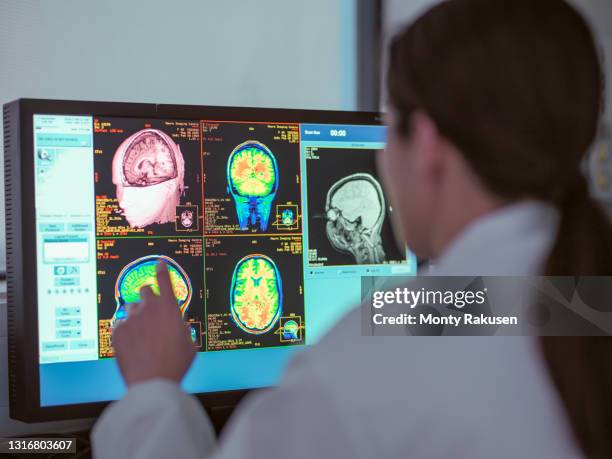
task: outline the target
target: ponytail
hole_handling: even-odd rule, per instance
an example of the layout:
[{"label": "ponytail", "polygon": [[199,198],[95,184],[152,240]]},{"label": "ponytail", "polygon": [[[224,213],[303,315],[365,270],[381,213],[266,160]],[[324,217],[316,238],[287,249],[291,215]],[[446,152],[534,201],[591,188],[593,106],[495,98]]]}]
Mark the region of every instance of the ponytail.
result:
[{"label": "ponytail", "polygon": [[[568,414],[575,439],[587,457],[600,458],[612,458],[612,341],[610,337],[592,337],[540,337],[540,345],[550,376],[558,391],[565,410]],[[608,217],[598,203],[589,196],[585,183],[584,187],[568,195],[560,205],[561,219],[557,237],[546,266],[545,273],[552,276],[580,275],[585,276],[612,276],[612,230]]]},{"label": "ponytail", "polygon": [[[553,203],[561,213],[557,237],[543,271],[545,275],[564,276],[587,275],[612,276],[612,230],[604,211],[589,195],[587,183],[579,172],[582,158],[595,138],[603,105],[603,72],[590,28],[580,14],[564,0],[446,0],[435,6],[394,39],[391,47],[387,83],[390,102],[398,116],[397,134],[408,136],[410,114],[418,108],[426,112],[436,124],[440,133],[453,143],[482,182],[491,192],[510,202],[525,199],[537,199]],[[612,457],[612,339],[599,337],[558,338],[546,337],[540,340],[543,357],[567,414],[578,444],[588,457]]]},{"label": "ponytail", "polygon": [[609,218],[601,206],[589,195],[588,186],[585,179],[580,178],[579,185],[570,189],[559,204],[561,218],[556,239],[544,270],[545,275],[554,276],[612,276],[612,229]]}]

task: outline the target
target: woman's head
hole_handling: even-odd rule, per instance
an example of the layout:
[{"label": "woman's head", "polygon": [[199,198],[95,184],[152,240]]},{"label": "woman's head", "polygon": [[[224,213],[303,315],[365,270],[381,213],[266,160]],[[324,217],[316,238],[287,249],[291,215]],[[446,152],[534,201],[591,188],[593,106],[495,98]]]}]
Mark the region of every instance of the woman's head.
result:
[{"label": "woman's head", "polygon": [[[603,76],[592,34],[582,17],[563,0],[447,0],[430,10],[396,38],[391,47],[388,86],[391,109],[388,149],[378,159],[398,224],[409,245],[425,256],[436,256],[443,246],[439,228],[455,225],[445,236],[446,240],[471,218],[505,202],[526,199],[540,199],[558,206],[561,216],[556,240],[544,268],[547,275],[612,275],[612,229],[604,213],[589,196],[586,182],[580,172],[581,160],[595,137],[602,108]],[[609,338],[580,337],[576,338],[541,338],[543,357],[568,414],[577,441],[587,457],[612,457],[612,363],[612,343]]]},{"label": "woman's head", "polygon": [[593,37],[583,18],[563,0],[449,0],[435,6],[399,35],[391,45],[388,78],[391,130],[388,149],[379,160],[396,212],[396,217],[410,246],[424,256],[435,256],[438,248],[431,229],[442,213],[456,210],[460,202],[475,214],[499,203],[527,198],[541,199],[562,206],[567,196],[586,193],[586,185],[580,173],[580,162],[595,137],[602,108],[603,75]]}]

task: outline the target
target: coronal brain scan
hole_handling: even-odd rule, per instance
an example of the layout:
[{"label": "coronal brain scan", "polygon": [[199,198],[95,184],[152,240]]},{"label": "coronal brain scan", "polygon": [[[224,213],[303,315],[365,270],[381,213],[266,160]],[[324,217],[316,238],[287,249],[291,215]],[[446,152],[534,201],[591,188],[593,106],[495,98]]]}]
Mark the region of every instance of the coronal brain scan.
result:
[{"label": "coronal brain scan", "polygon": [[278,268],[272,259],[265,255],[259,254],[254,254],[243,257],[236,265],[233,273],[230,294],[230,307],[232,319],[241,330],[253,334],[261,334],[269,331],[277,322],[281,315],[283,297],[281,277]]},{"label": "coronal brain scan", "polygon": [[154,224],[161,224],[174,221],[176,217],[175,210],[184,189],[185,164],[180,148],[169,135],[157,129],[142,129],[124,140],[114,154],[112,165],[112,180],[115,185],[118,202],[125,218],[132,228],[141,228]]},{"label": "coronal brain scan", "polygon": [[156,267],[160,260],[167,264],[174,292],[183,317],[188,308],[192,297],[192,288],[190,279],[184,270],[176,261],[169,257],[161,255],[150,255],[135,260],[126,265],[119,274],[115,286],[116,309],[112,321],[115,323],[126,318],[130,304],[140,301],[140,290],[145,286],[150,286],[155,293],[159,295],[159,289],[156,278]]},{"label": "coronal brain scan", "polygon": [[326,233],[330,243],[336,250],[350,254],[354,257],[357,264],[373,264],[385,262],[385,255],[382,244],[381,231],[385,215],[385,201],[382,188],[376,179],[372,175],[365,173],[356,173],[341,179],[332,185],[328,192],[325,206],[326,218]]},{"label": "coronal brain scan", "polygon": [[263,232],[267,229],[273,201],[277,193],[279,178],[277,163],[273,154],[267,146],[258,141],[250,140],[237,146],[230,154],[227,165],[227,172],[228,190],[234,200],[239,224],[241,231],[250,227],[259,227]]}]

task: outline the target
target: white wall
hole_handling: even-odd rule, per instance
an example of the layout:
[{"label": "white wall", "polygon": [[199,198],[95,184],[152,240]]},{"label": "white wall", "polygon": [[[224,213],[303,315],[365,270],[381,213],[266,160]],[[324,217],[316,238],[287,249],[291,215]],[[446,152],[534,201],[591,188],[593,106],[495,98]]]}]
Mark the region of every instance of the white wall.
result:
[{"label": "white wall", "polygon": [[[0,104],[22,97],[139,102],[335,109],[355,109],[355,17],[354,0],[173,0],[115,0],[97,1],[69,0],[0,0]],[[4,305],[0,309],[0,435],[20,432],[57,430],[64,426],[28,426],[8,420],[8,405],[6,347],[6,311]],[[4,211],[0,215],[0,264],[4,264]],[[0,189],[4,188],[2,175]]]}]

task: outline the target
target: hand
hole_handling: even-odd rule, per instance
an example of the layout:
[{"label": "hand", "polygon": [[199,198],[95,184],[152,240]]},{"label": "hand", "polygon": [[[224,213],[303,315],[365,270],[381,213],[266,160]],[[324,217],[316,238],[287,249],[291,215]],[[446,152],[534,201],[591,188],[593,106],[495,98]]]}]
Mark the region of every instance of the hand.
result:
[{"label": "hand", "polygon": [[128,318],[116,324],[112,337],[113,345],[121,372],[128,386],[156,378],[165,378],[179,383],[188,369],[195,355],[195,347],[186,325],[183,321],[173,290],[169,273],[165,263],[161,262],[157,265],[157,280],[159,287],[159,295],[155,294],[149,285],[140,290],[141,301],[130,305],[128,309]]}]

